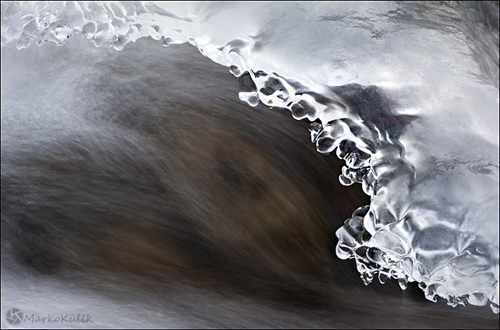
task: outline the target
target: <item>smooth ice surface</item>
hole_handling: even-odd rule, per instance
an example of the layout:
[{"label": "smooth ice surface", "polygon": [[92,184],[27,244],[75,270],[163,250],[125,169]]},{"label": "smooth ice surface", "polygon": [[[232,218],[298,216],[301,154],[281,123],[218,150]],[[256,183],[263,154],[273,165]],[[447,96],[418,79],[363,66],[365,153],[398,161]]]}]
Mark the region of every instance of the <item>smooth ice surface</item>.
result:
[{"label": "smooth ice surface", "polygon": [[[81,33],[97,46],[109,45],[118,50],[142,37],[151,37],[167,46],[189,42],[210,59],[227,67],[239,80],[240,98],[254,106],[260,101],[269,106],[287,107],[296,119],[306,118],[314,122],[311,126],[311,138],[321,153],[335,152],[347,162],[340,179],[343,184],[361,183],[364,191],[372,197],[370,205],[355,212],[337,232],[339,258],[355,258],[363,280],[368,284],[376,275],[382,283],[389,277],[397,278],[404,290],[408,281],[417,281],[428,299],[445,298],[450,305],[462,304],[489,305],[498,313],[499,237],[499,191],[498,6],[492,3],[333,2],[183,3],[106,3],[46,2],[32,3],[2,2],[2,45],[15,41],[19,49],[49,41],[62,45],[66,39]],[[354,93],[354,99],[367,94],[366,102],[355,107],[349,106],[348,93]],[[372,95],[383,95],[383,108],[370,101]]]}]

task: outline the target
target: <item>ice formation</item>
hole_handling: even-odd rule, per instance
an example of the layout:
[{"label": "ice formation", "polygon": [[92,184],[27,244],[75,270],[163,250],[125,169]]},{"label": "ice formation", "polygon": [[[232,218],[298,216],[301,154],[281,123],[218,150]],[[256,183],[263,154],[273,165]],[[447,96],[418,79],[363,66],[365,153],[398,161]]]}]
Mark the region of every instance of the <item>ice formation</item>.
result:
[{"label": "ice formation", "polygon": [[[321,153],[335,152],[346,164],[339,179],[345,185],[360,183],[365,193],[371,196],[371,204],[356,210],[338,231],[337,255],[342,259],[355,258],[362,280],[368,284],[375,276],[382,284],[389,278],[396,278],[404,290],[409,281],[417,281],[428,299],[445,298],[452,307],[458,304],[489,305],[496,314],[499,307],[499,189],[498,8],[487,8],[491,4],[386,2],[221,3],[77,2],[2,2],[2,45],[15,41],[19,49],[50,41],[61,45],[75,34],[81,34],[97,46],[110,46],[120,50],[140,38],[151,37],[167,46],[189,42],[210,59],[227,67],[239,81],[241,99],[254,106],[260,101],[268,106],[288,108],[294,118],[311,120],[310,137]],[[361,101],[355,108],[344,98],[354,92]],[[384,96],[387,106],[381,109],[370,98]]]}]

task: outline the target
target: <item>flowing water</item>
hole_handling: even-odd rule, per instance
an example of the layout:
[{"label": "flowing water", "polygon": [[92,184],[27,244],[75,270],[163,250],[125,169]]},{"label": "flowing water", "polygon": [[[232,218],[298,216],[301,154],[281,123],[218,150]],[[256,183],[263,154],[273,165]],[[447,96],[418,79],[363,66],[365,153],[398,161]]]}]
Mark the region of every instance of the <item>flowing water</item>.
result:
[{"label": "flowing water", "polygon": [[[370,197],[370,204],[356,210],[336,232],[336,255],[347,262],[355,262],[362,280],[368,285],[375,279],[383,284],[390,278],[397,280],[403,290],[412,282],[417,282],[427,300],[445,299],[449,305],[489,305],[495,314],[499,312],[499,96],[498,5],[493,3],[335,2],[176,3],[120,2],[2,2],[2,46],[20,52],[51,42],[67,48],[65,43],[78,42],[81,47],[113,47],[117,52],[125,49],[141,38],[150,37],[167,48],[189,43],[211,60],[226,67],[235,76],[234,83],[239,89],[239,98],[253,107],[260,103],[271,107],[286,108],[296,120],[310,120],[310,138],[319,153],[341,158],[346,162],[339,179],[343,185],[356,185]],[[2,106],[23,97],[11,89],[9,94],[2,93]],[[64,85],[59,92],[71,98],[73,91]],[[54,64],[72,59],[54,57]],[[2,60],[2,70],[8,70],[8,64]],[[27,76],[31,73],[27,70],[16,74]]]}]

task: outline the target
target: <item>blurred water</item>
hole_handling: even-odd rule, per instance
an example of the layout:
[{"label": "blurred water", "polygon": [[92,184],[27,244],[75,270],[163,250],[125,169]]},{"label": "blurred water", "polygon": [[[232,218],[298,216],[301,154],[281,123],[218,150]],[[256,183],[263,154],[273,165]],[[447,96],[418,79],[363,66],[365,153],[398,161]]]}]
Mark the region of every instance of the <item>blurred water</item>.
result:
[{"label": "blurred water", "polygon": [[[78,33],[98,46],[112,46],[118,51],[142,37],[151,37],[167,46],[188,42],[213,61],[227,67],[239,81],[240,99],[254,106],[260,101],[267,106],[288,108],[295,119],[311,120],[311,139],[321,154],[334,152],[347,163],[339,180],[346,186],[358,182],[371,198],[371,205],[357,210],[338,232],[337,255],[343,259],[355,259],[362,279],[369,284],[375,276],[383,283],[389,276],[398,279],[403,290],[409,281],[418,282],[429,301],[441,296],[454,306],[458,304],[488,305],[498,314],[499,222],[498,5],[494,3],[333,2],[269,3],[178,3],[26,2],[2,2],[2,46],[12,42],[20,49],[50,41],[60,45]],[[11,94],[9,98],[23,97]]]}]

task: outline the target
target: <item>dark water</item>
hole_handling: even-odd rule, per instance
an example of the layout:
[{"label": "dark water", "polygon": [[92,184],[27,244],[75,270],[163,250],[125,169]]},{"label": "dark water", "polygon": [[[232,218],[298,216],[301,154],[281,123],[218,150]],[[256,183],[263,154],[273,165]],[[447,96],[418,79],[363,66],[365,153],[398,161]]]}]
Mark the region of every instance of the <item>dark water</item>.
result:
[{"label": "dark water", "polygon": [[[498,317],[487,307],[448,307],[442,299],[435,304],[426,300],[414,283],[403,292],[395,281],[364,286],[353,262],[339,260],[335,254],[335,232],[355,209],[370,202],[359,186],[344,187],[337,181],[343,164],[336,157],[319,155],[308,137],[308,123],[294,120],[285,109],[251,108],[239,100],[236,79],[224,68],[201,56],[194,47],[187,45],[165,48],[151,39],[142,39],[120,51],[92,47],[77,35],[63,47],[51,45],[17,51],[12,43],[2,48],[2,198],[2,327],[189,328],[259,328],[498,328]],[[49,315],[82,315],[81,322],[45,318]],[[367,98],[355,90],[348,95],[352,108]],[[11,308],[23,311],[22,323],[15,324],[16,318]],[[384,99],[371,95],[372,103]]]}]

